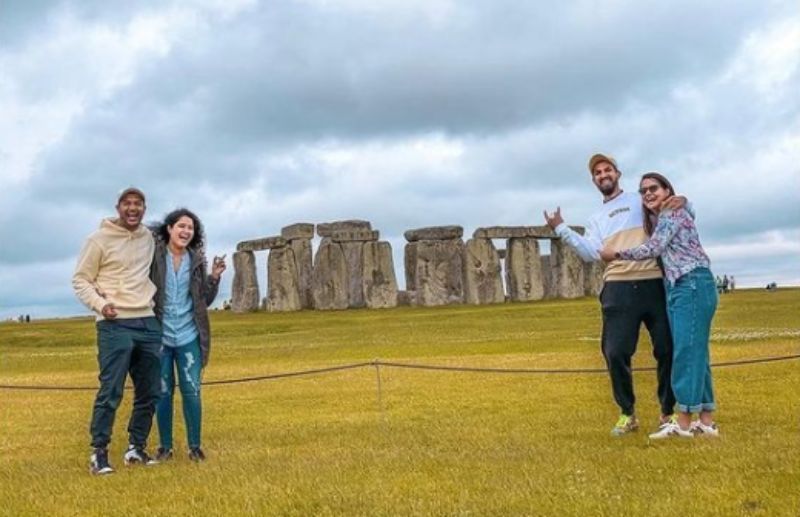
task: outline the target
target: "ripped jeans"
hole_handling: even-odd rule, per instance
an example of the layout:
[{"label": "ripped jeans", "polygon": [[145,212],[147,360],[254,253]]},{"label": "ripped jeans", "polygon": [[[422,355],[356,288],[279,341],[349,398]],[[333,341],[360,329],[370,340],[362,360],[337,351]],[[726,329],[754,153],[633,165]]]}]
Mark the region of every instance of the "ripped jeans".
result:
[{"label": "ripped jeans", "polygon": [[199,341],[196,337],[192,342],[178,347],[162,346],[161,363],[161,396],[156,409],[157,424],[160,437],[160,446],[167,449],[173,448],[173,399],[176,368],[178,373],[178,385],[181,393],[183,410],[189,448],[200,447],[201,443],[201,373],[202,361]]}]

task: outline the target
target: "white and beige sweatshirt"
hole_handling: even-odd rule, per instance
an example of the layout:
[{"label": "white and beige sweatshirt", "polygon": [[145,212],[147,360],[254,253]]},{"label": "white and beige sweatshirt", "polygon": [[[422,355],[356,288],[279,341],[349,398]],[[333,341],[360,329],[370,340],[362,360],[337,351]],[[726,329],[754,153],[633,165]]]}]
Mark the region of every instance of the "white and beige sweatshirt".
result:
[{"label": "white and beige sweatshirt", "polygon": [[[599,250],[607,246],[618,251],[639,246],[648,240],[643,225],[643,208],[640,196],[633,193],[622,192],[616,198],[604,203],[602,209],[591,216],[588,222],[586,232],[583,236],[571,229],[564,223],[560,224],[555,231],[562,240],[574,248],[585,262],[600,260]],[[655,259],[637,261],[615,260],[607,264],[604,274],[604,281],[621,281],[640,280],[662,278],[662,273]]]},{"label": "white and beige sweatshirt", "polygon": [[99,229],[89,236],[79,256],[72,282],[74,291],[79,300],[96,313],[98,320],[104,319],[101,312],[106,304],[113,303],[118,314],[117,319],[126,319],[153,316],[153,299],[156,288],[149,278],[149,273],[154,251],[154,241],[150,230],[142,225],[132,232],[114,223],[114,218],[107,218],[102,221]]}]

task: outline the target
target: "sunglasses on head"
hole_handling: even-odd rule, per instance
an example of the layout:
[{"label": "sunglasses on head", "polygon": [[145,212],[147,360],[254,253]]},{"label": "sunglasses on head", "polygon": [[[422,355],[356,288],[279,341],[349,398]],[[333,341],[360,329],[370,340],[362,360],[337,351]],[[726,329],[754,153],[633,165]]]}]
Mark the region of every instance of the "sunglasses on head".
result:
[{"label": "sunglasses on head", "polygon": [[663,188],[659,185],[651,185],[647,187],[640,187],[638,191],[640,195],[644,195],[647,193],[654,193],[660,189],[661,188]]}]

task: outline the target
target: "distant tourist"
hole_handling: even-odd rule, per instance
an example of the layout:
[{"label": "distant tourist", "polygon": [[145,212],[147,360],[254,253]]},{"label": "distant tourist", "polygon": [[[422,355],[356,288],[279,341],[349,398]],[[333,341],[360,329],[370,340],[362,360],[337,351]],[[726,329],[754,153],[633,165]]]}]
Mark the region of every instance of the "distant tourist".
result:
[{"label": "distant tourist", "polygon": [[[653,346],[653,354],[657,362],[657,391],[661,412],[659,429],[672,421],[675,399],[670,383],[672,356],[672,341],[666,308],[666,300],[661,269],[654,258],[643,262],[612,260],[604,271],[604,285],[600,300],[603,315],[602,350],[611,379],[613,395],[621,414],[611,431],[612,435],[620,436],[638,429],[639,423],[636,417],[631,361],[636,349],[641,325],[646,324]],[[599,250],[606,246],[638,245],[648,240],[643,225],[642,201],[636,194],[623,192],[619,184],[621,173],[612,157],[597,153],[589,159],[588,167],[593,182],[603,197],[603,207],[590,218],[585,235],[580,235],[565,224],[559,207],[551,217],[545,210],[545,220],[561,239],[575,249],[584,261],[601,260]],[[671,200],[673,209],[685,205],[685,199],[676,197]]]},{"label": "distant tourist", "polygon": [[729,280],[726,274],[723,276],[722,285],[722,291],[723,293],[727,293],[729,288]]},{"label": "distant tourist", "polygon": [[173,399],[176,369],[180,389],[186,430],[189,460],[200,462],[206,459],[201,442],[201,371],[208,364],[210,347],[210,330],[208,308],[218,293],[220,277],[226,268],[224,258],[214,257],[210,274],[207,274],[203,225],[197,216],[187,209],[181,208],[169,213],[156,229],[156,243],[151,278],[157,287],[155,299],[155,314],[164,327],[161,363],[161,397],[156,411],[160,442],[156,455],[159,461],[173,459]]},{"label": "distant tourist", "polygon": [[109,462],[107,447],[110,442],[116,411],[122,399],[126,376],[130,373],[134,388],[133,408],[128,427],[129,445],[123,457],[125,465],[138,464],[151,465],[157,463],[145,451],[157,402],[160,396],[159,382],[161,327],[153,312],[153,299],[156,289],[148,277],[154,250],[154,241],[151,233],[141,222],[146,210],[145,196],[138,188],[126,188],[119,196],[116,205],[117,217],[104,219],[99,229],[89,236],[80,254],[72,282],[75,293],[82,302],[97,314],[97,338],[100,387],[96,395],[90,428],[93,451],[90,458],[90,472],[101,475],[115,472]]},{"label": "distant tourist", "polygon": [[[642,261],[660,257],[666,273],[667,300],[673,339],[672,387],[677,401],[678,415],[675,421],[649,436],[654,439],[676,436],[691,438],[695,433],[716,436],[720,433],[712,417],[716,408],[709,359],[710,328],[718,301],[714,278],[709,268],[710,262],[701,245],[693,218],[684,208],[672,209],[664,205],[665,200],[675,195],[673,187],[663,175],[650,171],[642,176],[639,190],[645,210],[645,226],[649,239],[643,245],[623,249],[618,245],[607,245],[600,254],[606,260],[627,260]],[[698,419],[692,423],[692,416],[699,413]]]},{"label": "distant tourist", "polygon": [[731,274],[729,281],[729,288],[731,292],[733,292],[735,288],[735,277],[732,275]]},{"label": "distant tourist", "polygon": [[25,317],[25,321],[26,323],[30,323],[31,319],[30,315],[28,313]]}]

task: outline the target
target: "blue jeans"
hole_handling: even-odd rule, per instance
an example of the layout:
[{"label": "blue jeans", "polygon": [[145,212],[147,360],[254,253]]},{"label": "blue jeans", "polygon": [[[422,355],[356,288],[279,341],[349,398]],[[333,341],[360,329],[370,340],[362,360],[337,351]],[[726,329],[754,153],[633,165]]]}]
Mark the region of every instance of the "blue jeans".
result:
[{"label": "blue jeans", "polygon": [[161,365],[161,396],[156,409],[156,414],[161,446],[166,449],[171,449],[173,445],[172,429],[173,425],[173,398],[176,367],[178,374],[178,383],[181,394],[184,418],[186,425],[188,448],[200,447],[202,406],[200,395],[202,360],[199,341],[196,337],[191,343],[178,347],[162,346]]},{"label": "blue jeans", "polygon": [[714,396],[709,354],[710,327],[718,302],[718,296],[714,279],[708,268],[697,268],[679,278],[674,285],[667,285],[667,306],[673,340],[672,386],[677,400],[677,409],[682,412],[695,413],[703,411],[714,411],[716,407]]}]

